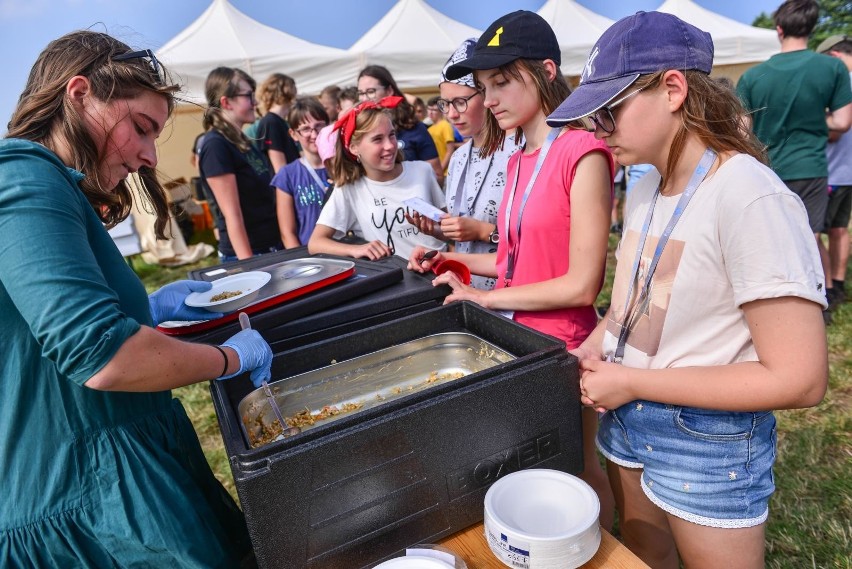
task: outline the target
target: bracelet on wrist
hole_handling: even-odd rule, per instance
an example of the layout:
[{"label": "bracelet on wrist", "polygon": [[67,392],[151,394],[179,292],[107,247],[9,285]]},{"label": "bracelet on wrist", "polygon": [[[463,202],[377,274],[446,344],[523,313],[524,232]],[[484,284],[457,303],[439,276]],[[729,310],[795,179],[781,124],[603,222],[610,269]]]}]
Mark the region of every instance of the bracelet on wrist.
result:
[{"label": "bracelet on wrist", "polygon": [[222,372],[216,377],[220,378],[226,375],[228,370],[229,364],[229,360],[227,355],[225,351],[220,346],[214,345],[213,347],[221,353],[224,360],[224,364]]}]

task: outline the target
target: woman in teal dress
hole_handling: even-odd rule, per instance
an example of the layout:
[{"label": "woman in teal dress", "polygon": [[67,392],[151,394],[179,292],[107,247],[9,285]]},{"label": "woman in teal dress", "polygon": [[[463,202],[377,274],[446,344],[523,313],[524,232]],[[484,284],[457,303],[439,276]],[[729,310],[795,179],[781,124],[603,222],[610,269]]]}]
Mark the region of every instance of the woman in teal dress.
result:
[{"label": "woman in teal dress", "polygon": [[163,320],[198,318],[182,301],[190,291],[209,288],[209,284],[180,281],[147,296],[144,288],[104,230],[127,216],[130,204],[127,174],[137,172],[139,189],[158,216],[160,234],[169,215],[166,197],[155,176],[156,140],[172,110],[176,89],[149,50],[137,52],[105,34],[82,30],[53,41],[38,58],[0,147],[0,341],[0,490],[0,565],[16,567],[238,567],[252,557],[243,515],[208,467],[191,424],[179,402],[172,399],[169,389],[213,378],[225,379],[250,370],[255,382],[270,373],[271,349],[255,331],[242,331],[220,346],[186,343],[158,333],[153,327]]}]

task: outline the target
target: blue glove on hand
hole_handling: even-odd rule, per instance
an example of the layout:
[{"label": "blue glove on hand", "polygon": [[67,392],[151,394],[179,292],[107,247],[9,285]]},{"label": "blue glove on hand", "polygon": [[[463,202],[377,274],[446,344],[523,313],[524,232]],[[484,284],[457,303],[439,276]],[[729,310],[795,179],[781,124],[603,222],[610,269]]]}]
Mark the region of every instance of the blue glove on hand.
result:
[{"label": "blue glove on hand", "polygon": [[250,378],[255,387],[260,387],[264,379],[268,380],[271,376],[272,350],[268,344],[256,330],[246,329],[236,334],[223,343],[221,347],[228,347],[237,352],[240,362],[240,369],[234,373],[217,379],[228,379],[252,369]]},{"label": "blue glove on hand", "polygon": [[164,286],[149,295],[149,305],[155,326],[165,321],[185,321],[208,320],[221,318],[223,314],[208,311],[202,308],[190,307],[184,303],[185,298],[192,292],[204,292],[212,289],[212,284],[204,281],[181,280]]}]

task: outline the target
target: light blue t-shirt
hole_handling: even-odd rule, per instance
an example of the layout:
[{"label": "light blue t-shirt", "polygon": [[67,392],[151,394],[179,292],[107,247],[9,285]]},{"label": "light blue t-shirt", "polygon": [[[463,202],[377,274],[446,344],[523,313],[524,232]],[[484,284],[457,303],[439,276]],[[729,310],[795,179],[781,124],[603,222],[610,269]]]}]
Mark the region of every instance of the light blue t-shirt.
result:
[{"label": "light blue t-shirt", "polygon": [[[852,131],[848,131],[843,134],[839,140],[833,143],[828,143],[826,150],[828,162],[828,184],[834,186],[852,186]],[[852,72],[850,72],[850,82],[852,82]]]},{"label": "light blue t-shirt", "polygon": [[627,180],[625,192],[629,194],[638,181],[646,174],[654,168],[651,164],[635,164],[627,167]]}]

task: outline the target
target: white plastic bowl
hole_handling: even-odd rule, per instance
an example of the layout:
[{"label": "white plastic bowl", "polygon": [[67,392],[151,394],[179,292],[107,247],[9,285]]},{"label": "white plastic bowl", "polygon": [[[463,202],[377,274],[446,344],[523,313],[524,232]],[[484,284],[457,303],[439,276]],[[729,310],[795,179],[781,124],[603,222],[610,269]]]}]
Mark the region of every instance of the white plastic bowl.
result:
[{"label": "white plastic bowl", "polygon": [[[271,280],[271,274],[263,271],[252,271],[224,277],[213,282],[210,290],[203,292],[195,292],[188,295],[185,300],[186,306],[203,308],[209,311],[226,313],[235,311],[248,305],[258,296],[259,290]],[[211,301],[212,297],[227,291],[241,291],[240,295],[217,301]]]},{"label": "white plastic bowl", "polygon": [[531,469],[512,473],[495,482],[484,497],[486,538],[493,553],[508,566],[520,555],[527,557],[530,569],[569,568],[578,567],[592,558],[600,545],[599,500],[591,487],[577,477],[560,471],[543,469]]}]

